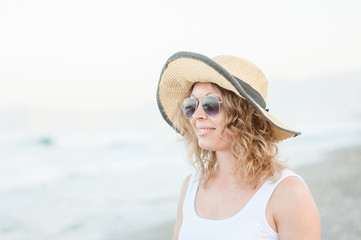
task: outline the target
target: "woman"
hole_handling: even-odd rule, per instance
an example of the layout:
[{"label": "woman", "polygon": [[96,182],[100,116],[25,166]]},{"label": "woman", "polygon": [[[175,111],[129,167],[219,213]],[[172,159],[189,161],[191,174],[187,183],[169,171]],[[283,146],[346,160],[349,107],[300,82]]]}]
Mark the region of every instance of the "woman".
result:
[{"label": "woman", "polygon": [[307,187],[301,178],[277,160],[277,142],[301,134],[290,129],[270,114],[266,108],[266,99],[268,82],[261,70],[251,62],[232,56],[219,56],[212,59],[199,54],[188,52],[179,52],[169,58],[162,71],[157,92],[158,105],[164,119],[183,137],[191,160],[197,171],[186,178],[182,187],[173,239],[187,240],[192,239],[223,239],[320,239],[320,220],[317,208]]}]

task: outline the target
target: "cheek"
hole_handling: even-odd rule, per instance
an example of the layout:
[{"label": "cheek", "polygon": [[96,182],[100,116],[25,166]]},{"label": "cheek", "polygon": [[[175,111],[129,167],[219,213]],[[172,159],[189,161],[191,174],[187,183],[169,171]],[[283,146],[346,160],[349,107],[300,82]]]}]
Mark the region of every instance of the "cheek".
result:
[{"label": "cheek", "polygon": [[188,120],[190,121],[190,125],[191,125],[193,130],[195,130],[195,120],[193,119]]}]

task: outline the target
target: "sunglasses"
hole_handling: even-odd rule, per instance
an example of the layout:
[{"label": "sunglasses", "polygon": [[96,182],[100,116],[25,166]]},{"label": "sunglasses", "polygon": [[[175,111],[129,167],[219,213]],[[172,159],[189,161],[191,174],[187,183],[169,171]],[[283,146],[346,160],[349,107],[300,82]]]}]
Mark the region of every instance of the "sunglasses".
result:
[{"label": "sunglasses", "polygon": [[[217,115],[220,111],[220,103],[221,103],[217,97],[213,96],[206,96],[202,98],[201,99],[201,105],[205,113],[209,116],[213,117]],[[192,118],[193,115],[198,107],[199,103],[199,100],[195,98],[186,98],[183,102],[183,112],[186,118],[188,119]]]}]

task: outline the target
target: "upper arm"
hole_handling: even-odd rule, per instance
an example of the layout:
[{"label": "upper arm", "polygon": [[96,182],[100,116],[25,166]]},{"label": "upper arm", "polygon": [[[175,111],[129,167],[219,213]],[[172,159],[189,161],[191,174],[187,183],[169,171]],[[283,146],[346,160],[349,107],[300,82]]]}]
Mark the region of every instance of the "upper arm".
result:
[{"label": "upper arm", "polygon": [[179,200],[178,206],[177,217],[174,231],[173,236],[173,240],[177,240],[178,238],[180,228],[182,224],[183,218],[183,204],[184,200],[187,190],[189,182],[191,175],[190,175],[185,178],[185,179],[182,186],[180,195]]},{"label": "upper arm", "polygon": [[321,232],[320,219],[317,207],[308,188],[305,183],[296,177],[288,177],[279,183],[272,196],[270,201],[270,205],[272,208],[272,214],[277,227],[278,233],[280,239],[320,239]]}]

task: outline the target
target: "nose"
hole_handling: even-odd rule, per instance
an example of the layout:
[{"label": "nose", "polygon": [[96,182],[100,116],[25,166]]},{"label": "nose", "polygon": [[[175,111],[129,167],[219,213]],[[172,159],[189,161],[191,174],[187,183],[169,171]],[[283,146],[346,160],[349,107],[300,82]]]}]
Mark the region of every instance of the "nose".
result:
[{"label": "nose", "polygon": [[192,117],[194,119],[203,119],[207,118],[207,115],[204,110],[202,106],[201,107],[201,103],[199,103],[197,107],[195,112],[194,113]]}]

